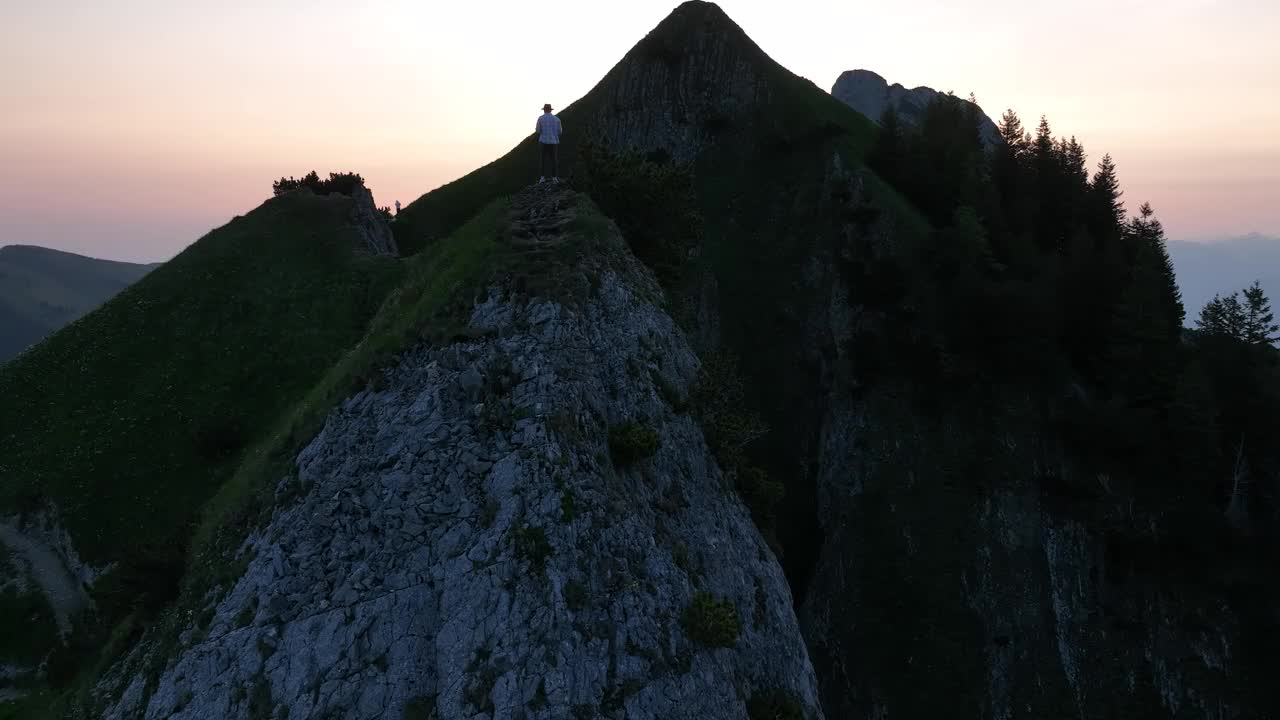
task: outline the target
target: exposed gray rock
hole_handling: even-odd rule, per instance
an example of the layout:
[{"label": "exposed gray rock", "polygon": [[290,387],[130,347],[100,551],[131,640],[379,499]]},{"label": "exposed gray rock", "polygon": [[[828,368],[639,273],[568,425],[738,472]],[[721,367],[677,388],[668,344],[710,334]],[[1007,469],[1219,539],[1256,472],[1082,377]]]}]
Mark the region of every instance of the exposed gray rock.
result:
[{"label": "exposed gray rock", "polygon": [[11,517],[0,520],[0,541],[8,550],[17,574],[12,578],[0,578],[0,585],[12,583],[23,589],[33,585],[40,588],[54,613],[59,632],[64,636],[70,632],[72,621],[92,603],[85,590],[100,573],[80,560],[65,529],[61,526],[56,510],[50,508],[23,518]]},{"label": "exposed gray rock", "polygon": [[367,248],[372,254],[379,255],[398,256],[398,249],[391,228],[376,206],[372,192],[362,185],[355,188],[352,194],[353,206],[350,221],[359,233]]},{"label": "exposed gray rock", "polygon": [[[633,267],[637,280],[607,272],[590,300],[576,306],[493,295],[475,309],[470,326],[488,339],[408,352],[375,391],[361,391],[332,412],[322,432],[297,456],[297,477],[281,479],[281,491],[300,490],[241,550],[248,565],[239,580],[214,604],[208,628],[191,627],[152,689],[137,671],[145,650],[117,666],[98,690],[110,706],[104,717],[189,720],[260,717],[318,718],[744,718],[746,699],[759,690],[780,688],[820,719],[815,682],[781,569],[718,468],[694,419],[668,406],[653,377],[687,392],[699,365],[680,331],[648,298],[660,295],[650,275]],[[734,647],[710,649],[691,641],[680,619],[697,591],[730,600],[742,623]],[[632,420],[656,429],[662,442],[654,457],[618,468],[610,457],[609,429]]]},{"label": "exposed gray rock", "polygon": [[[897,83],[890,86],[883,77],[869,70],[858,69],[842,73],[831,90],[833,96],[878,123],[888,107],[892,106],[907,125],[918,126],[927,108],[942,93],[925,86],[908,89]],[[980,117],[980,133],[982,141],[988,147],[1001,142],[997,124],[983,112]]]}]

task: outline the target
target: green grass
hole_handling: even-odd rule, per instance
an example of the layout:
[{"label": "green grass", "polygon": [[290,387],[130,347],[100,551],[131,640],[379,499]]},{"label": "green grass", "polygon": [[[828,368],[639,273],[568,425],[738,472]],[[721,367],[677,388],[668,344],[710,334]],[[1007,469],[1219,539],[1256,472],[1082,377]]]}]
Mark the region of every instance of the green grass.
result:
[{"label": "green grass", "polygon": [[[143,602],[153,610],[176,593],[193,527],[203,506],[234,473],[247,446],[314,385],[319,376],[363,336],[369,320],[402,273],[397,260],[361,254],[354,231],[344,228],[351,204],[348,199],[298,194],[276,198],[213,232],[94,311],[0,369],[0,478],[0,513],[9,514],[55,503],[81,557],[93,566],[117,565],[94,589],[99,608],[97,632],[104,633]],[[18,615],[0,614],[0,633],[18,633]]]},{"label": "green grass", "polygon": [[233,475],[208,502],[194,536],[192,557],[198,562],[221,564],[220,555],[228,544],[234,545],[263,508],[267,492],[274,490],[275,482],[289,473],[293,456],[319,431],[329,410],[371,380],[397,353],[422,340],[439,340],[462,328],[465,314],[483,277],[487,277],[508,202],[499,199],[447,240],[405,263],[404,278],[400,286],[390,293],[368,326],[366,334],[332,365],[299,401],[280,415],[270,430],[249,450]]},{"label": "green grass", "polygon": [[180,541],[195,512],[235,467],[244,444],[315,383],[317,376],[363,335],[366,324],[400,272],[394,259],[358,256],[350,233],[341,231],[350,201],[304,195],[277,198],[212,233],[93,313],[0,370],[0,426],[7,431],[0,437],[0,510],[13,511],[45,499],[55,501],[84,561],[101,567],[137,545]]},{"label": "green grass", "polygon": [[661,437],[653,427],[639,422],[631,421],[611,429],[609,436],[609,447],[614,460],[618,465],[625,466],[653,456],[661,446]]},{"label": "green grass", "polygon": [[730,600],[718,597],[706,592],[698,592],[682,615],[681,622],[686,633],[692,640],[708,648],[732,647],[741,633],[741,622],[736,608]]}]

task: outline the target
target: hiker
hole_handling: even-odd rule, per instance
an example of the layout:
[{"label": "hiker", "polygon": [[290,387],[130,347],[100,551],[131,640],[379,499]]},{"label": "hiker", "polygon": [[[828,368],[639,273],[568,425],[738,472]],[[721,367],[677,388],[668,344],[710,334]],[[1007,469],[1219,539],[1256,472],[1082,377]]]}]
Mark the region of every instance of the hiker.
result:
[{"label": "hiker", "polygon": [[396,200],[395,203],[395,213],[396,217],[400,213],[401,205],[400,201]]},{"label": "hiker", "polygon": [[562,131],[561,121],[552,112],[552,106],[548,103],[543,106],[543,115],[538,118],[536,125],[536,131],[541,150],[541,175],[538,182],[542,183],[546,181],[549,174],[553,183],[559,183],[558,170],[558,148]]}]

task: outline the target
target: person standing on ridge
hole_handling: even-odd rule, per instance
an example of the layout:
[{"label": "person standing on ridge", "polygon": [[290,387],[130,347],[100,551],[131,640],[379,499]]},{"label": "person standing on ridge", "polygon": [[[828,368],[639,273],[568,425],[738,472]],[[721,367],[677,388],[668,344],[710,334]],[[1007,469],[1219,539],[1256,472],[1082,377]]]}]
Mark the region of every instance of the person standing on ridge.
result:
[{"label": "person standing on ridge", "polygon": [[553,183],[559,183],[558,170],[558,148],[562,131],[562,127],[560,119],[552,114],[552,107],[549,103],[543,106],[543,115],[537,119],[536,130],[541,150],[541,175],[538,182],[543,184],[549,174]]}]

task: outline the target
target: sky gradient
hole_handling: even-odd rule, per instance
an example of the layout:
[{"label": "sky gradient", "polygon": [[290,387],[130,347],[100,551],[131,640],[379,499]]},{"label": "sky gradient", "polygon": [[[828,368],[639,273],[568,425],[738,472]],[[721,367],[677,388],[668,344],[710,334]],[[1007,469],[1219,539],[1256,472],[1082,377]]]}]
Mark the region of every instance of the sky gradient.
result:
[{"label": "sky gradient", "polygon": [[[677,3],[667,0],[443,3],[435,0],[177,3],[170,0],[47,0],[37,3],[0,2],[0,244],[37,244],[116,260],[165,261],[208,231],[259,205],[279,176],[354,169],[364,175],[380,204],[404,203],[497,157],[529,134],[543,101],[561,108],[585,93]],[[923,85],[976,97],[993,119],[1012,106],[1030,127],[1045,113],[1057,134],[1075,135],[1086,145],[1092,167],[1105,151],[1116,159],[1129,208],[1150,200],[1173,239],[1207,239],[1257,232],[1280,235],[1280,41],[1280,3],[1273,0],[1088,0],[1010,4],[975,0],[901,0],[895,3],[726,0],[720,4],[776,61],[828,90],[841,71],[864,67],[909,87]]]}]

